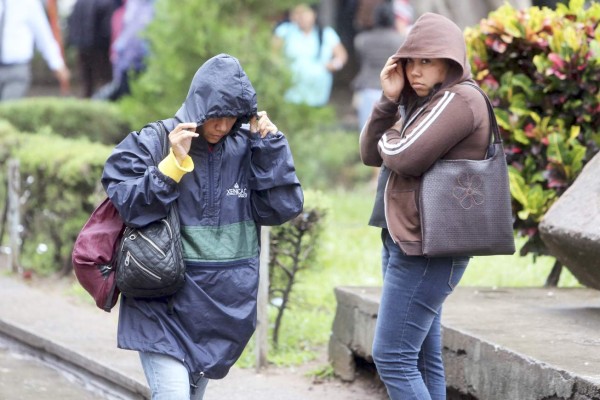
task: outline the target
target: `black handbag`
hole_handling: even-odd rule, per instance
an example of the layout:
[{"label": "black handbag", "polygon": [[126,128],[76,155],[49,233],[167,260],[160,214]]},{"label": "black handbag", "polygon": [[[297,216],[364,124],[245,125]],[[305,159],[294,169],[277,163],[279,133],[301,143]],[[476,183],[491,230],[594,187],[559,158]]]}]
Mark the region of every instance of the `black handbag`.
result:
[{"label": "black handbag", "polygon": [[490,143],[485,160],[451,160],[439,159],[422,177],[419,202],[422,236],[422,249],[425,256],[431,257],[454,256],[475,256],[511,254],[515,252],[512,209],[507,165],[498,126],[490,100],[478,86],[470,84],[483,95],[486,100],[490,122]]},{"label": "black handbag", "polygon": [[[116,280],[118,289],[126,296],[138,298],[152,298],[168,296],[172,295],[183,286],[185,278],[185,265],[182,254],[179,216],[176,202],[172,202],[167,217],[141,228],[125,227],[117,255]],[[163,149],[163,159],[168,153],[169,147],[166,130],[159,120],[160,129],[158,133]]]}]

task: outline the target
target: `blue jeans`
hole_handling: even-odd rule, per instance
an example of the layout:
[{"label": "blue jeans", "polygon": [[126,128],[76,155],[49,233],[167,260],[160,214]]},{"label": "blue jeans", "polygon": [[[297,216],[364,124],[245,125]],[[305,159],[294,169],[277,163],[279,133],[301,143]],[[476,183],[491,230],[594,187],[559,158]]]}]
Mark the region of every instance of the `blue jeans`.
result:
[{"label": "blue jeans", "polygon": [[170,356],[156,353],[144,352],[139,352],[141,363],[152,394],[152,400],[181,400],[185,399],[196,400],[202,400],[208,382],[208,378],[200,377],[197,382],[193,382],[196,390],[191,391],[190,375],[185,365],[179,360]]},{"label": "blue jeans", "polygon": [[383,249],[382,254],[384,283],[378,316],[373,347],[373,357],[379,374],[392,400],[442,400],[446,398],[446,386],[442,357],[441,322],[442,304],[459,282],[469,261],[469,257],[441,258],[431,258],[405,255],[390,237],[388,231],[384,229],[382,233]]}]

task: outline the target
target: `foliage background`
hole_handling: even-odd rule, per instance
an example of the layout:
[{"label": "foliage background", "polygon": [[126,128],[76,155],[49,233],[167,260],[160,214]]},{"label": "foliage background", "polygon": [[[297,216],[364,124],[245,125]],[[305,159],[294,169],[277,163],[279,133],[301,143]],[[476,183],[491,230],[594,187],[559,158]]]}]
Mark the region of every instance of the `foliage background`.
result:
[{"label": "foliage background", "polygon": [[300,1],[276,0],[271,2],[226,0],[217,2],[208,0],[158,0],[155,6],[155,16],[144,35],[149,41],[151,53],[147,59],[147,69],[132,83],[132,94],[120,102],[123,110],[134,126],[142,125],[149,121],[173,116],[185,98],[193,76],[202,63],[219,53],[227,53],[239,59],[258,94],[259,109],[268,110],[270,116],[284,132],[294,132],[317,121],[326,121],[335,117],[330,108],[316,110],[306,107],[284,104],[283,94],[291,81],[286,63],[281,54],[271,47],[272,30],[287,8]]},{"label": "foliage background", "polygon": [[[78,233],[94,208],[104,196],[99,180],[104,163],[110,152],[112,147],[98,142],[94,142],[84,137],[68,138],[56,132],[49,126],[43,126],[33,133],[18,130],[7,121],[0,119],[0,159],[2,183],[0,203],[4,211],[6,206],[6,164],[9,157],[19,160],[20,176],[21,237],[22,243],[20,263],[24,269],[33,270],[43,275],[48,275],[60,271],[64,273],[71,271],[71,256],[73,244]],[[88,110],[83,116],[93,114],[93,110]],[[100,106],[99,113],[102,114],[106,109]]]},{"label": "foliage background", "polygon": [[143,35],[149,40],[151,54],[147,57],[147,69],[131,82],[132,93],[119,102],[122,113],[133,127],[141,127],[149,121],[173,116],[185,99],[193,76],[202,63],[218,53],[228,53],[238,58],[258,94],[259,110],[267,110],[271,119],[287,136],[290,142],[300,178],[305,186],[323,188],[335,181],[350,185],[355,179],[364,179],[369,173],[360,164],[356,145],[357,137],[348,134],[338,127],[334,108],[330,106],[319,108],[290,104],[284,101],[284,94],[290,83],[290,74],[282,54],[272,48],[272,30],[290,6],[301,2],[289,0],[261,1],[159,0],[156,4],[156,16]]},{"label": "foliage background", "polygon": [[516,215],[515,227],[525,239],[520,253],[547,254],[538,232],[538,224],[551,205],[573,182],[583,167],[598,151],[600,144],[600,26],[600,3],[593,3],[587,8],[582,0],[571,0],[568,5],[559,4],[556,10],[536,7],[518,10],[507,4],[492,13],[478,25],[466,30],[465,34],[471,66],[476,79],[493,100],[498,121],[504,136],[505,150],[510,167],[510,179],[514,210]]},{"label": "foliage background", "polygon": [[58,99],[51,97],[20,98],[18,101],[2,102],[0,109],[0,119],[7,120],[16,130],[32,133],[47,132],[41,128],[47,127],[64,137],[86,137],[93,141],[114,145],[121,141],[131,129],[121,110],[112,103],[95,101],[85,99],[65,98]]}]

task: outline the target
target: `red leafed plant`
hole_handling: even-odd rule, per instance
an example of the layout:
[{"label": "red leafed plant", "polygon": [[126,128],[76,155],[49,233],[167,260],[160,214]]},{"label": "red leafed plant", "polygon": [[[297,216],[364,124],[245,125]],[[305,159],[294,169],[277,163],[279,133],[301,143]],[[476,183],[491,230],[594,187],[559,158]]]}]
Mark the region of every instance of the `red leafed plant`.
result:
[{"label": "red leafed plant", "polygon": [[514,226],[518,233],[528,238],[520,251],[522,255],[529,253],[546,254],[545,247],[538,234],[538,224],[553,202],[572,184],[584,165],[599,150],[600,140],[600,4],[594,3],[587,8],[584,0],[571,0],[568,5],[559,4],[556,10],[534,7],[518,10],[507,4],[493,12],[477,26],[465,30],[470,62],[475,78],[492,99],[503,137],[508,162],[515,220]]}]

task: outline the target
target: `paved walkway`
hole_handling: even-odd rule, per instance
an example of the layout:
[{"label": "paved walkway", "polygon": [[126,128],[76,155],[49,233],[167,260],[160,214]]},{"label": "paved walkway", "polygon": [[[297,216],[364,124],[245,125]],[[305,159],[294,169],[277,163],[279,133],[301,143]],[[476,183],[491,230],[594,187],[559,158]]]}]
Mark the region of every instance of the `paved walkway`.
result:
[{"label": "paved walkway", "polygon": [[[147,397],[148,390],[136,352],[116,349],[116,330],[118,314],[117,310],[108,313],[52,290],[44,291],[38,283],[31,285],[17,278],[0,274],[0,291],[2,298],[0,305],[0,335],[16,338],[35,348],[43,351],[66,362],[69,369],[88,371],[96,377],[106,377],[108,386],[121,385],[129,391],[115,398],[132,399]],[[322,383],[313,382],[312,378],[304,374],[307,368],[287,369],[272,367],[258,374],[252,369],[233,368],[226,379],[211,381],[205,396],[205,400],[225,399],[230,400],[350,400],[367,399],[378,400],[369,384],[345,383],[335,380]],[[8,379],[8,375],[0,373],[0,400],[24,400],[22,389],[10,391],[12,385],[2,381]],[[55,400],[42,394],[31,398]],[[325,365],[326,354],[321,364],[311,366],[314,368]],[[81,380],[90,380],[90,375],[83,374]]]},{"label": "paved walkway", "polygon": [[[476,382],[480,394],[485,393],[485,387],[503,382],[496,374],[510,376],[513,383],[493,390],[480,399],[514,400],[552,398],[540,393],[555,387],[568,392],[585,389],[591,399],[600,394],[600,291],[588,289],[488,289],[461,287],[449,298],[444,314],[445,344],[460,356],[460,349],[475,349],[473,365],[462,365],[459,370],[449,369],[449,380],[455,380],[454,373],[461,372],[461,381]],[[45,290],[40,282],[29,284],[23,280],[0,273],[0,337],[16,338],[34,348],[43,350],[55,360],[63,360],[73,372],[86,371],[81,380],[91,381],[89,374],[106,379],[105,386],[119,385],[128,391],[116,399],[141,399],[147,397],[148,391],[136,353],[116,349],[117,310],[107,313],[56,290]],[[382,400],[381,392],[374,389],[372,381],[346,383],[336,380],[316,383],[304,373],[326,364],[327,354],[318,363],[293,369],[270,368],[258,374],[252,369],[234,368],[224,380],[211,381],[205,399],[250,400]],[[5,382],[7,374],[0,373],[0,400],[14,400],[28,398],[7,391],[12,385]],[[522,393],[503,397],[518,389]],[[31,398],[53,399],[44,395]]]},{"label": "paved walkway", "polygon": [[17,352],[4,341],[0,339],[0,399],[7,400],[17,399],[24,400],[56,399],[65,400],[94,400],[98,397],[82,385],[69,379],[62,372],[49,367],[40,361],[21,352]]}]

